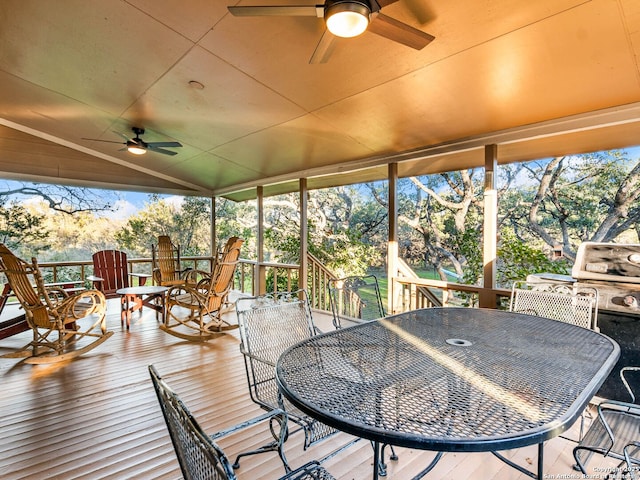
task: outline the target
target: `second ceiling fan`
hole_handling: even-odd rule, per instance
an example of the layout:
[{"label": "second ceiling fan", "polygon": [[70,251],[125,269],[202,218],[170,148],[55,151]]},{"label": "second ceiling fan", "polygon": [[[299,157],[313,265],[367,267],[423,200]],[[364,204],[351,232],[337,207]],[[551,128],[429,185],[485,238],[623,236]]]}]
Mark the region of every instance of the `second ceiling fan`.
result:
[{"label": "second ceiling fan", "polygon": [[422,49],[432,41],[435,37],[379,12],[383,8],[399,0],[326,0],[324,4],[318,5],[228,6],[230,13],[235,16],[309,16],[324,18],[327,27],[311,58],[309,63],[325,63],[328,59],[335,36],[350,38],[356,36],[367,30],[394,41],[418,50]]}]

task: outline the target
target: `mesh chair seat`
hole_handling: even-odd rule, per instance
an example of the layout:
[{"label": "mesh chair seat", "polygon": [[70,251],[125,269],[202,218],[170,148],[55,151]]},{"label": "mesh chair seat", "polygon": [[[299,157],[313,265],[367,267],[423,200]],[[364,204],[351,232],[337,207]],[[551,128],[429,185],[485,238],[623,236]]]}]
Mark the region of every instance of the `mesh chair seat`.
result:
[{"label": "mesh chair seat", "polygon": [[[586,474],[586,464],[593,455],[597,454],[616,459],[627,463],[629,467],[640,465],[640,444],[637,443],[640,438],[640,405],[635,403],[607,400],[598,405],[598,415],[592,423],[587,432],[573,451],[577,466],[581,472]],[[628,367],[621,368],[620,375],[621,379],[633,402],[635,402],[635,396],[625,375],[630,371],[639,372],[640,367]]]}]

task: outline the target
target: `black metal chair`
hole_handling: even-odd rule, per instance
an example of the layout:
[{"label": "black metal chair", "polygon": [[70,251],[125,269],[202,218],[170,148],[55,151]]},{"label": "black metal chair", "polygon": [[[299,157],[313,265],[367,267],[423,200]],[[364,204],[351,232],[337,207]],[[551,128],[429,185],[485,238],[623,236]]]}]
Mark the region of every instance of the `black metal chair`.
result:
[{"label": "black metal chair", "polygon": [[306,294],[302,289],[296,292],[287,292],[255,297],[245,297],[237,300],[236,305],[241,342],[240,349],[244,357],[250,396],[253,401],[268,412],[283,408],[287,412],[289,420],[299,426],[304,432],[304,450],[309,446],[334,434],[336,430],[308,416],[280,396],[275,378],[275,368],[278,358],[288,347],[317,333],[312,317]]},{"label": "black metal chair", "polygon": [[619,468],[626,463],[631,471],[637,470],[640,465],[640,417],[640,404],[635,403],[636,398],[626,376],[626,372],[640,372],[640,367],[623,367],[620,371],[620,377],[631,398],[631,402],[624,402],[612,400],[606,400],[597,406],[597,416],[578,445],[573,450],[576,466],[582,473],[586,474],[586,465],[592,455],[597,454],[612,458],[620,461]]},{"label": "black metal chair", "polygon": [[[284,465],[286,474],[279,480],[335,480],[335,478],[316,461],[310,462],[292,471],[288,467],[283,451],[283,446],[286,434],[286,413],[280,410],[273,411],[212,435],[207,435],[177,395],[160,376],[154,366],[150,364],[149,371],[183,475],[186,480],[237,480],[233,469],[238,467],[238,460],[232,465],[223,450],[215,443],[216,439],[261,422],[268,422],[275,439],[273,443],[262,448],[260,452],[256,451],[251,453],[260,453],[270,451],[278,451]],[[279,424],[278,433],[273,428],[273,421]],[[248,454],[243,452],[239,457]]]},{"label": "black metal chair", "polygon": [[379,285],[377,279],[374,275],[368,275],[366,276],[352,276],[339,279],[331,279],[328,283],[331,305],[333,316],[333,323],[336,329],[342,328],[344,321],[355,323],[373,320],[384,317],[385,313],[382,302]]}]

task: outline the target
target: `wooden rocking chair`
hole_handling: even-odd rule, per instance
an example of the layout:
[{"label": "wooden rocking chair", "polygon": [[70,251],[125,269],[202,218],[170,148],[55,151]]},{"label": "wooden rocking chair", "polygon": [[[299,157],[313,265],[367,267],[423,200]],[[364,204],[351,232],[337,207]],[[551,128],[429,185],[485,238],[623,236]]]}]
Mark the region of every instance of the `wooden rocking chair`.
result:
[{"label": "wooden rocking chair", "polygon": [[188,282],[191,269],[182,269],[181,265],[180,246],[173,244],[169,236],[161,234],[158,238],[158,245],[152,245],[152,270],[153,280],[156,285],[169,287],[183,285]]},{"label": "wooden rocking chair", "polygon": [[5,357],[27,357],[25,363],[36,364],[53,363],[71,359],[87,352],[99,345],[114,333],[106,330],[106,301],[103,294],[96,290],[85,290],[70,296],[62,288],[46,288],[35,257],[30,264],[16,257],[6,246],[0,244],[0,272],[4,274],[24,310],[26,319],[33,332],[33,340],[21,351],[14,354],[5,355]]},{"label": "wooden rocking chair", "polygon": [[205,275],[193,286],[185,284],[172,287],[168,290],[166,304],[167,311],[165,324],[161,325],[161,329],[177,337],[192,341],[205,341],[220,336],[226,331],[238,328],[238,324],[231,324],[222,319],[222,314],[232,310],[226,299],[233,284],[233,278],[239,258],[241,245],[245,241],[237,237],[231,237],[227,242],[224,249],[217,257],[210,274],[198,273]]}]

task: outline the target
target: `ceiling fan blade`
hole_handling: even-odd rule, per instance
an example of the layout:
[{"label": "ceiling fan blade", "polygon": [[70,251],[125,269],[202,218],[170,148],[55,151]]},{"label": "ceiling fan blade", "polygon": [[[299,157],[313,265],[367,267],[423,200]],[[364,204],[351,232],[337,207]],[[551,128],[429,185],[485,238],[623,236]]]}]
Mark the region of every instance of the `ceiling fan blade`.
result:
[{"label": "ceiling fan blade", "polygon": [[113,141],[98,139],[88,138],[84,138],[84,137],[80,139],[84,140],[95,141],[109,143],[122,144],[125,142],[117,141]]},{"label": "ceiling fan blade", "polygon": [[158,147],[183,147],[181,146],[183,145],[178,142],[173,141],[169,142],[152,142],[146,143],[146,146],[150,148],[156,149]]},{"label": "ceiling fan blade", "polygon": [[177,154],[177,152],[172,151],[161,148],[153,147],[151,145],[147,145],[147,149],[151,151],[167,155],[171,155],[172,156]]},{"label": "ceiling fan blade", "polygon": [[336,37],[327,30],[325,30],[311,57],[309,61],[310,64],[316,64],[327,63],[328,60],[334,49],[335,45],[334,39],[335,41]]},{"label": "ceiling fan blade", "polygon": [[372,20],[367,29],[376,34],[418,50],[423,48],[436,38],[431,35],[392,18],[380,13],[378,13]]},{"label": "ceiling fan blade", "polygon": [[324,15],[324,5],[288,6],[275,6],[231,6],[227,7],[230,13],[235,16],[312,16],[322,18]]}]

